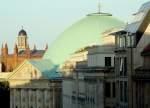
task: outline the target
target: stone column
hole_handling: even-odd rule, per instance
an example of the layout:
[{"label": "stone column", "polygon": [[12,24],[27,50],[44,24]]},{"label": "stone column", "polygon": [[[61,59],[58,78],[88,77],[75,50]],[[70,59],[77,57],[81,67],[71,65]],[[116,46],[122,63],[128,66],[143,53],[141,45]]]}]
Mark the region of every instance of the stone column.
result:
[{"label": "stone column", "polygon": [[23,92],[21,88],[20,90],[20,104],[21,108],[23,105],[22,102],[23,104],[22,99],[22,92]]},{"label": "stone column", "polygon": [[52,87],[54,88],[52,88],[53,92],[52,91],[53,95],[52,93],[53,97],[53,108],[55,108],[55,90],[54,83]]},{"label": "stone column", "polygon": [[35,92],[36,92],[35,95],[36,93],[35,105],[36,103],[36,108],[38,108],[38,90],[37,88]]},{"label": "stone column", "polygon": [[13,95],[14,93],[13,98],[13,107],[15,108],[15,94],[16,90],[14,88],[13,91]]}]

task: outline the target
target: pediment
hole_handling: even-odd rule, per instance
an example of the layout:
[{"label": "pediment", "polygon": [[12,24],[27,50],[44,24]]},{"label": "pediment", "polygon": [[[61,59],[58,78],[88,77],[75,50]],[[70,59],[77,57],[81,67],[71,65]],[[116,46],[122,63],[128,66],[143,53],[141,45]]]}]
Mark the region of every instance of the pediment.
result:
[{"label": "pediment", "polygon": [[38,79],[42,79],[42,76],[38,69],[37,69],[31,64],[30,64],[27,60],[23,62],[19,67],[15,69],[9,77],[9,79],[10,79],[13,80],[11,79],[16,80],[27,80]]}]

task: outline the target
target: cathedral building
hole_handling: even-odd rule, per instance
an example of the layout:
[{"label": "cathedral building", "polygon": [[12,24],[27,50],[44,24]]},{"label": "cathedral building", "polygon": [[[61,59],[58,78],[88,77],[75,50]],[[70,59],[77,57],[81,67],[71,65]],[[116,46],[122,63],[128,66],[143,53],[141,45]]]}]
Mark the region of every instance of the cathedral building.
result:
[{"label": "cathedral building", "polygon": [[7,53],[9,52],[7,43],[6,42],[4,46],[2,43],[0,62],[0,71],[3,72],[10,72],[14,70],[14,69],[26,59],[41,59],[43,56],[45,52],[48,48],[48,45],[46,45],[45,49],[41,50],[36,49],[36,48],[35,44],[33,49],[30,49],[28,42],[28,37],[26,31],[23,29],[19,31],[17,38],[17,44],[14,45],[14,49],[12,54]]}]

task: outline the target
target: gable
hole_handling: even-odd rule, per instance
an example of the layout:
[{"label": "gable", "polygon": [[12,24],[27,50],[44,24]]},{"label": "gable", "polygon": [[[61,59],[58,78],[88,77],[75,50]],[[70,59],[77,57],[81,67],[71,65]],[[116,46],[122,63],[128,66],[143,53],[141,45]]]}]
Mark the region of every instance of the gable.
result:
[{"label": "gable", "polygon": [[23,62],[18,68],[13,71],[13,72],[9,77],[9,79],[13,80],[11,79],[18,80],[25,80],[38,79],[42,78],[42,76],[40,72],[38,71],[40,70],[38,70],[26,60],[26,61]]}]

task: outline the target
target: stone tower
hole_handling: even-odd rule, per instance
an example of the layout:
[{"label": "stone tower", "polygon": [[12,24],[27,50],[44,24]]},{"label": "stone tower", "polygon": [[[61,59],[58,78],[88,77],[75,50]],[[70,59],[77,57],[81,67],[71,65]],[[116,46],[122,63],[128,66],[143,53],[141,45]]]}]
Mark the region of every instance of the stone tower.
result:
[{"label": "stone tower", "polygon": [[27,44],[27,39],[28,39],[26,31],[22,28],[23,29],[19,31],[17,39],[18,43],[18,50],[20,51],[21,50],[25,50],[27,48],[28,42]]}]

